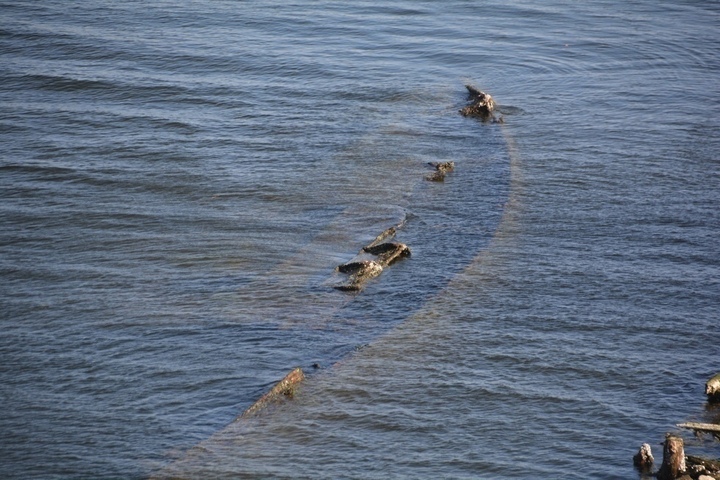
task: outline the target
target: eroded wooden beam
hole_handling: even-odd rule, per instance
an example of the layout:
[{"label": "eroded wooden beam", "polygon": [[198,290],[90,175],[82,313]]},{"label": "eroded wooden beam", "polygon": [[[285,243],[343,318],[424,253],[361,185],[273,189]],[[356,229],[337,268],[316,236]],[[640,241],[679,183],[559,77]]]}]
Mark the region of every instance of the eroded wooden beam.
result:
[{"label": "eroded wooden beam", "polygon": [[681,423],[676,425],[681,428],[691,429],[697,431],[715,433],[720,433],[720,424],[699,423],[691,422]]}]

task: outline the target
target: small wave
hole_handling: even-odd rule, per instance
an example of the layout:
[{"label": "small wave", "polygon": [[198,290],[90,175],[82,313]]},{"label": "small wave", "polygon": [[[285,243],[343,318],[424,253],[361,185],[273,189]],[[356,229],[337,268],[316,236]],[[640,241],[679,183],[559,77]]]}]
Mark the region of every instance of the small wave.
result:
[{"label": "small wave", "polygon": [[0,171],[26,173],[36,173],[44,175],[46,174],[53,175],[71,175],[77,172],[76,170],[71,168],[44,165],[30,164],[23,165],[15,164],[10,164],[6,165],[0,165]]}]

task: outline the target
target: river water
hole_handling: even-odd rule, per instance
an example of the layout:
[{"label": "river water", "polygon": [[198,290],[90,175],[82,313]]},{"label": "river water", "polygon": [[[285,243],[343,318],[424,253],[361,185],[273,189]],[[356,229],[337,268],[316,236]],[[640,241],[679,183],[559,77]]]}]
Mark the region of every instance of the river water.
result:
[{"label": "river water", "polygon": [[[0,327],[0,468],[4,477],[21,479],[201,478],[638,478],[630,459],[643,441],[657,446],[678,421],[713,420],[720,412],[705,404],[703,383],[720,369],[720,55],[720,3],[690,1],[487,2],[449,1],[342,2],[192,1],[126,2],[2,1],[0,25]],[[331,288],[341,277],[333,271],[383,230],[403,222],[396,239],[409,245],[413,255],[390,267],[356,296]],[[309,374],[293,400],[255,419],[232,421],[295,365]],[[499,104],[503,125],[460,116],[468,82],[490,92]],[[436,161],[455,161],[456,167],[443,183],[423,180]],[[718,446],[686,434],[687,451],[718,456]]]}]

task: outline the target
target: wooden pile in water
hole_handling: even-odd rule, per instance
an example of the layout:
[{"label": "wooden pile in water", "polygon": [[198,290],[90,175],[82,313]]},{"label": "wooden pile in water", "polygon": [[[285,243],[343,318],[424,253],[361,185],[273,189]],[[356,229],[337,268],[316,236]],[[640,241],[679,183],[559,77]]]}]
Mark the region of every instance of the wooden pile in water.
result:
[{"label": "wooden pile in water", "polygon": [[[683,440],[680,436],[668,433],[663,444],[663,463],[655,474],[658,480],[720,480],[720,460],[709,459],[685,454]],[[643,444],[637,454],[633,457],[634,463],[641,473],[648,474],[652,473],[654,459],[649,444]],[[678,427],[692,430],[698,435],[702,433],[709,433],[720,441],[720,423],[707,423],[687,422],[678,424]],[[720,393],[720,373],[707,380],[706,393],[708,397],[708,402],[716,402]]]}]

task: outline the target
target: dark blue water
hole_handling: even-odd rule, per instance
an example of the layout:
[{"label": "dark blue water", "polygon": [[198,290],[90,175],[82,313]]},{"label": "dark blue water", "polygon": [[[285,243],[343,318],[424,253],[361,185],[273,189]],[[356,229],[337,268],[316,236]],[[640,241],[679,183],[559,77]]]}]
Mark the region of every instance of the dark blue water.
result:
[{"label": "dark blue water", "polygon": [[[5,478],[139,478],[168,475],[189,478],[637,478],[630,458],[643,441],[656,446],[678,421],[714,419],[719,413],[705,405],[703,382],[720,369],[720,212],[719,5],[715,2],[460,2],[195,2],[16,2],[0,3],[0,385],[0,470]],[[414,255],[390,267],[356,296],[331,289],[335,266],[350,259],[379,232],[408,218],[397,239],[408,244]],[[232,420],[295,365],[314,372],[292,402],[257,420]],[[466,102],[465,82],[492,93],[506,121],[501,125],[464,118],[457,112]],[[453,160],[457,169],[442,183],[426,182],[427,162]],[[688,451],[719,456],[717,444],[685,435]]]}]

